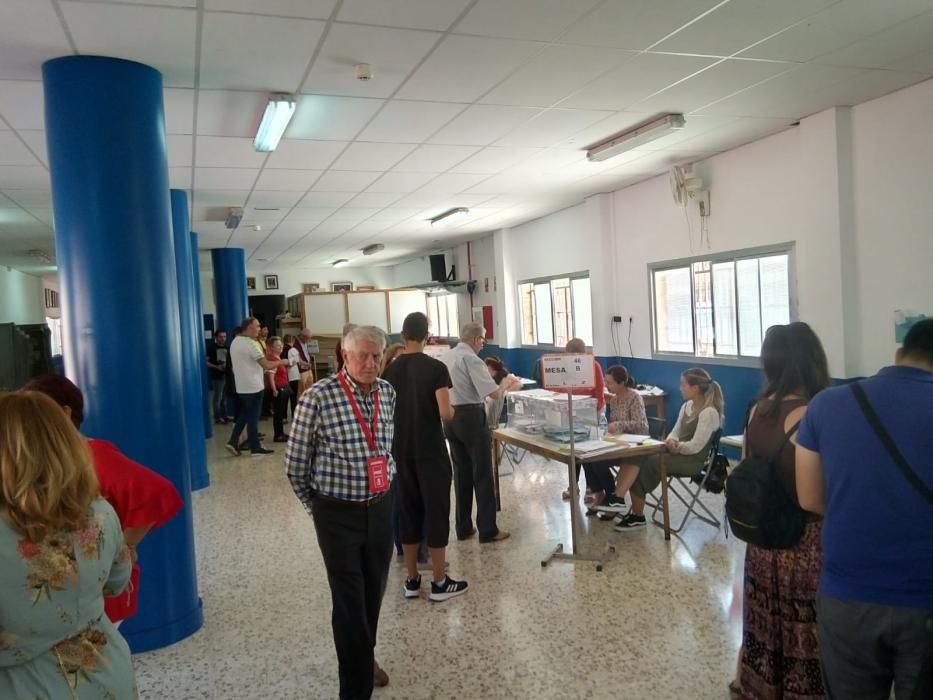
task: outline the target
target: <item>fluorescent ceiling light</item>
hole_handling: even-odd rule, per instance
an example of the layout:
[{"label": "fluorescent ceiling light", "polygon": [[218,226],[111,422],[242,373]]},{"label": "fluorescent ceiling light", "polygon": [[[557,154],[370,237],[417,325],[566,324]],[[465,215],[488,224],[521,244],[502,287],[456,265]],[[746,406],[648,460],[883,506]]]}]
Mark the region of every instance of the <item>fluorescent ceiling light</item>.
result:
[{"label": "fluorescent ceiling light", "polygon": [[448,210],[436,216],[429,219],[432,227],[448,226],[456,222],[469,213],[469,209],[465,207],[457,207]]},{"label": "fluorescent ceiling light", "polygon": [[254,140],[254,147],[257,152],[271,152],[275,150],[287,127],[296,109],[296,103],[292,95],[278,94],[270,97]]},{"label": "fluorescent ceiling light", "polygon": [[338,259],[338,260],[333,261],[332,266],[336,268],[345,266],[346,265],[350,262],[348,259]]},{"label": "fluorescent ceiling light", "polygon": [[591,146],[587,149],[586,156],[589,161],[603,161],[663,137],[676,130],[682,129],[685,125],[685,117],[681,114],[667,114],[661,117],[624,132],[615,135],[606,140]]},{"label": "fluorescent ceiling light", "polygon": [[372,255],[383,251],[385,247],[384,244],[376,243],[377,244],[372,244],[362,249],[361,252],[365,255]]}]

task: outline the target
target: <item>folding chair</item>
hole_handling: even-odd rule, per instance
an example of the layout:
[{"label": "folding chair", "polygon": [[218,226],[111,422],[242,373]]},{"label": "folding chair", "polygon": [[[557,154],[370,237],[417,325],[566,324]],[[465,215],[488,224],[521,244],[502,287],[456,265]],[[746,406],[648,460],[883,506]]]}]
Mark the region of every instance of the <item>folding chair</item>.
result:
[{"label": "folding chair", "polygon": [[[679,525],[671,528],[672,532],[678,533],[682,530],[691,514],[700,520],[718,529],[723,524],[699,498],[705,488],[707,480],[719,450],[719,445],[722,434],[721,428],[714,433],[703,470],[704,474],[699,483],[692,482],[692,477],[668,476],[667,480],[669,496],[674,495],[687,509]],[[658,512],[664,509],[659,499],[655,502],[651,520],[658,525],[663,525],[663,520],[658,519]],[[675,480],[679,485],[675,485]]]}]

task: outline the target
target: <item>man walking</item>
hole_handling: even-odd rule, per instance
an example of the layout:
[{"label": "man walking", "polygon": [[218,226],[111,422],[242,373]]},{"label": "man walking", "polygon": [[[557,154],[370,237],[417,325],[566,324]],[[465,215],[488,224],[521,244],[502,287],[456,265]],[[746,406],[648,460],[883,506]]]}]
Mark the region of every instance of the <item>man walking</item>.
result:
[{"label": "man walking", "polygon": [[499,399],[509,391],[520,388],[521,382],[511,374],[497,386],[491,377],[485,364],[476,354],[485,346],[485,330],[480,323],[467,323],[461,330],[460,343],[442,358],[448,369],[452,383],[451,400],[454,407],[454,418],[443,425],[453,460],[456,503],[456,528],[458,539],[465,540],[477,532],[472,520],[474,490],[477,504],[476,522],[481,543],[501,541],[509,537],[510,533],[499,529],[496,522],[496,505],[493,479],[490,436],[484,403],[484,398]]},{"label": "man walking", "polygon": [[228,349],[226,345],[226,330],[217,330],[212,341],[207,344],[207,361],[211,386],[213,414],[215,423],[228,423],[225,399],[225,379]]},{"label": "man walking", "polygon": [[232,364],[239,407],[238,415],[229,441],[225,446],[230,453],[236,456],[241,454],[239,439],[245,426],[247,432],[249,448],[253,456],[272,454],[273,450],[264,448],[259,440],[258,423],[264,395],[264,370],[274,370],[278,367],[288,367],[289,360],[272,361],[266,358],[257,341],[260,329],[259,320],[249,316],[241,325],[241,333],[232,341],[229,360]]},{"label": "man walking", "polygon": [[396,468],[391,454],[396,396],[393,386],[378,377],[386,341],[382,330],[371,326],[354,327],[342,340],[344,370],[315,384],[300,397],[285,455],[286,472],[296,495],[311,515],[327,572],[332,598],[332,626],[339,667],[340,699],[370,699],[374,684],[387,685],[388,677],[374,660],[379,615],[392,552],[391,499],[387,497]]},{"label": "man walking", "polygon": [[822,391],[810,404],[797,436],[796,486],[801,507],[825,515],[822,532],[823,562],[816,604],[821,664],[828,698],[840,700],[888,700],[893,685],[897,699],[927,697],[919,691],[925,657],[928,665],[933,627],[933,429],[933,318],[913,325],[896,357],[896,364],[861,382]]}]

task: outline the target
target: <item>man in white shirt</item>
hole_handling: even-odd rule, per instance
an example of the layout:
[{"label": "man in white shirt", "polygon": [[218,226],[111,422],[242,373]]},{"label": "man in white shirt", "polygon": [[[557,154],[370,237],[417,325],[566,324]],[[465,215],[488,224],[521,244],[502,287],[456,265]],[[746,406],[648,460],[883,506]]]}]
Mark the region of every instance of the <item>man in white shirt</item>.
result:
[{"label": "man in white shirt", "polygon": [[[484,398],[498,399],[507,392],[521,387],[520,381],[510,374],[497,386],[492,379],[484,362],[477,355],[485,344],[485,330],[480,323],[467,323],[461,330],[461,342],[452,350],[442,356],[441,360],[448,368],[452,385],[450,400],[455,409],[453,419],[443,424],[453,461],[456,504],[456,531],[459,540],[466,540],[478,531],[480,543],[501,541],[509,537],[509,533],[498,528],[496,521],[496,506],[493,480],[490,437],[484,402]],[[476,528],[473,527],[472,516],[474,490],[477,504]]]},{"label": "man in white shirt", "polygon": [[260,323],[255,317],[248,317],[243,321],[241,333],[233,341],[230,347],[229,360],[232,364],[239,407],[238,415],[230,439],[225,447],[232,454],[238,457],[241,453],[239,441],[241,433],[246,427],[250,451],[253,456],[260,456],[273,453],[272,449],[267,449],[260,443],[258,435],[258,425],[264,393],[264,370],[273,370],[280,366],[289,366],[290,361],[286,359],[275,361],[266,359],[265,354],[257,340],[260,330]]}]

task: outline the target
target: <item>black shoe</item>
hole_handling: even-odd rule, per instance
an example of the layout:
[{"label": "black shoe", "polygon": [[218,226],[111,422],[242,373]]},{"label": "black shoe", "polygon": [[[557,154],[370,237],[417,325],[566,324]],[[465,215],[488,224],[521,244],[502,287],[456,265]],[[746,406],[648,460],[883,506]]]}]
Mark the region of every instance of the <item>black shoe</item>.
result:
[{"label": "black shoe", "polygon": [[445,579],[441,584],[431,583],[431,592],[428,599],[435,602],[442,602],[467,592],[469,584],[465,581],[457,581],[445,575]]},{"label": "black shoe", "polygon": [[272,454],[274,453],[274,450],[263,448],[265,447],[261,447],[257,450],[251,451],[251,456],[262,456]]},{"label": "black shoe", "polygon": [[274,437],[273,442],[278,443],[284,443],[288,441],[288,436],[286,435],[281,435]]},{"label": "black shoe", "polygon": [[235,456],[239,456],[242,454],[240,449],[236,445],[232,443],[226,443],[225,448],[231,455]]},{"label": "black shoe", "polygon": [[646,526],[646,518],[643,516],[635,515],[629,512],[619,523],[614,526],[614,530],[620,532],[626,532],[641,528]]},{"label": "black shoe", "polygon": [[609,512],[610,513],[617,513],[624,512],[626,508],[624,497],[619,497],[614,494],[610,494],[600,505],[595,506],[594,510],[601,513]]},{"label": "black shoe", "polygon": [[468,533],[464,534],[457,534],[457,540],[462,541],[472,538],[478,532],[474,526]]},{"label": "black shoe", "polygon": [[416,598],[420,597],[421,582],[422,578],[420,574],[415,579],[407,578],[406,579],[404,587],[404,597],[407,599]]}]

